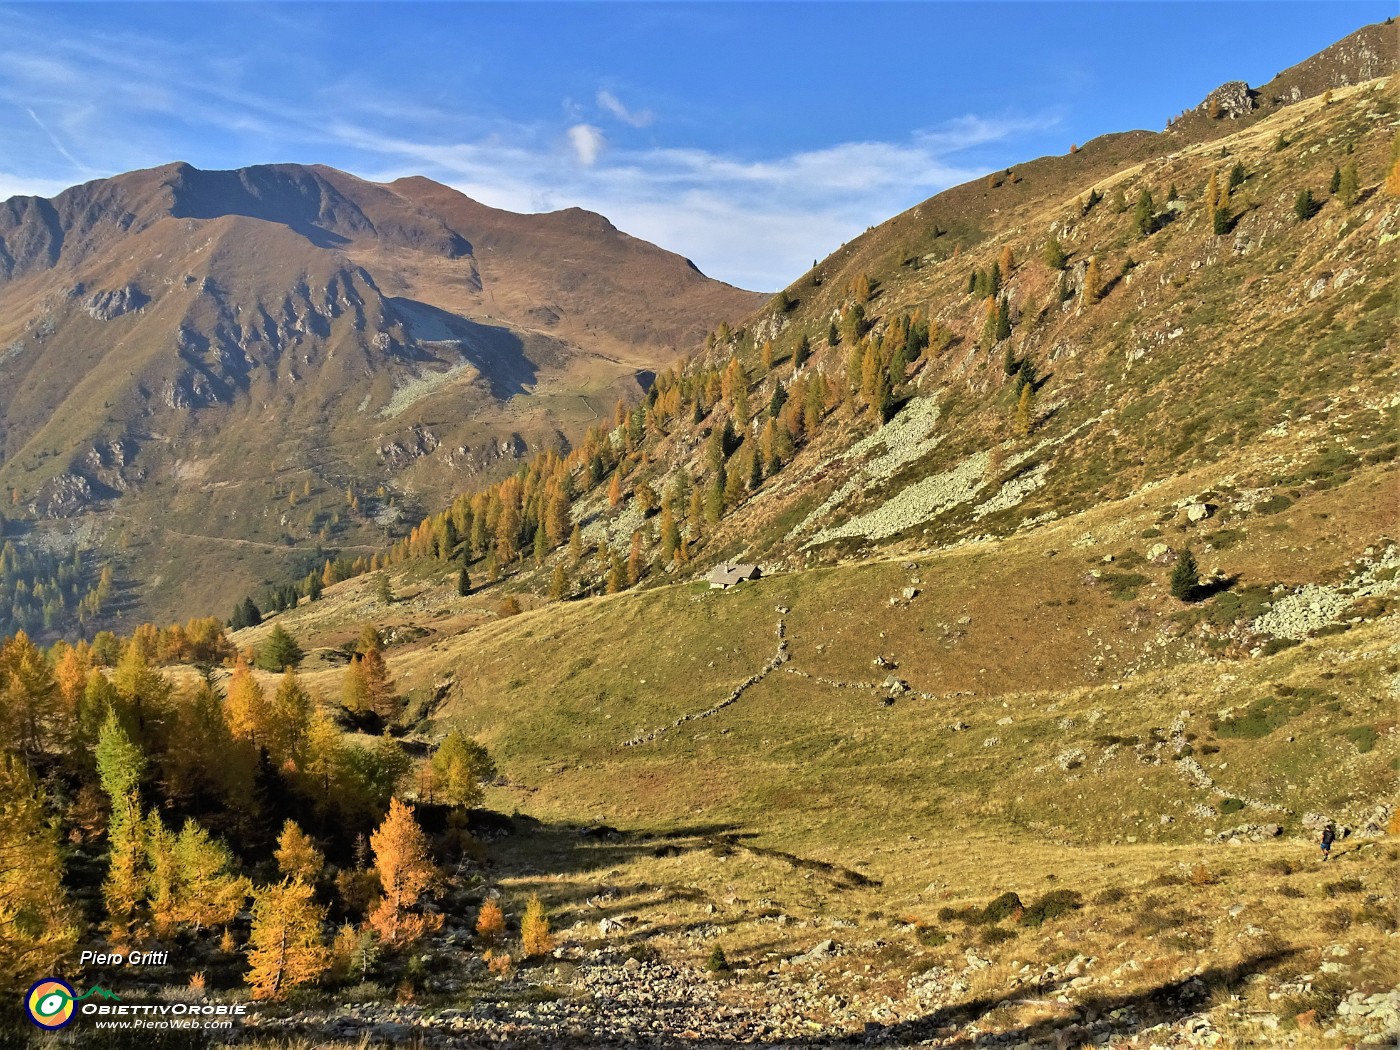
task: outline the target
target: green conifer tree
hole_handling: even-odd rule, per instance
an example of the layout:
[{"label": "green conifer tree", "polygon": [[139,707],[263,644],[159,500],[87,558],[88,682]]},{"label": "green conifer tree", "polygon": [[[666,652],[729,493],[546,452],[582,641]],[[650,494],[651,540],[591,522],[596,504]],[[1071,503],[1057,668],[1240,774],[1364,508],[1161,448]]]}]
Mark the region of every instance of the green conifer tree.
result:
[{"label": "green conifer tree", "polygon": [[1184,602],[1193,602],[1200,586],[1199,572],[1196,560],[1191,550],[1187,547],[1179,556],[1170,578],[1170,589],[1173,596]]}]

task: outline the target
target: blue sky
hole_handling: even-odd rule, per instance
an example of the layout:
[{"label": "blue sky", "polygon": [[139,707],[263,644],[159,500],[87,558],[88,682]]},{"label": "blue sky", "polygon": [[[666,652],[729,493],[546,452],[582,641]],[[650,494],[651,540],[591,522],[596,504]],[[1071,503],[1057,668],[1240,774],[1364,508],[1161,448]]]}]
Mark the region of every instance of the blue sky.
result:
[{"label": "blue sky", "polygon": [[78,182],[179,159],[207,168],[285,161],[328,164],[377,181],[420,173],[450,184],[485,203],[524,212],[580,205],[604,213],[621,228],[688,256],[710,275],[752,288],[774,289],[860,231],[955,183],[1119,129],[1157,128],[1228,78],[1258,84],[1351,31],[1394,14],[1394,2],[1122,3],[310,4],[0,4],[0,200],[20,192],[49,195]]}]

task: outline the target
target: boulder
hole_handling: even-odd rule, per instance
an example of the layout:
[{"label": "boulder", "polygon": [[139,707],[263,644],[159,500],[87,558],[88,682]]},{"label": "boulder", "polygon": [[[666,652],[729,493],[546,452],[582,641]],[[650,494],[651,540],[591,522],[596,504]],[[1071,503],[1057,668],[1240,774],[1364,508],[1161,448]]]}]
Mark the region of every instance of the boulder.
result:
[{"label": "boulder", "polygon": [[1214,505],[1206,503],[1194,503],[1186,507],[1186,513],[1188,520],[1192,523],[1196,523],[1204,520],[1212,516],[1216,508]]}]

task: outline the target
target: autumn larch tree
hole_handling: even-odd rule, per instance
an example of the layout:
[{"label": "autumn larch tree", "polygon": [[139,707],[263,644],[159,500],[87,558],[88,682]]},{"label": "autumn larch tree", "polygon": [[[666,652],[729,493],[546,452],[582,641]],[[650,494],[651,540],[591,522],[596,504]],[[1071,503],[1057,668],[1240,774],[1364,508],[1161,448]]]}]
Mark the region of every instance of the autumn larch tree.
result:
[{"label": "autumn larch tree", "polygon": [[1022,385],[1018,401],[1015,418],[1015,428],[1018,435],[1023,436],[1029,435],[1033,427],[1034,421],[1034,392],[1032,384]]},{"label": "autumn larch tree", "polygon": [[559,562],[554,567],[551,577],[549,596],[553,600],[561,600],[567,596],[569,589],[568,573],[563,563]]},{"label": "autumn larch tree", "polygon": [[395,598],[389,578],[387,573],[381,572],[377,574],[375,583],[377,600],[383,604],[392,604]]},{"label": "autumn larch tree", "polygon": [[505,937],[505,919],[497,897],[490,897],[482,904],[475,926],[475,931],[478,938],[485,947],[492,948],[500,946]]},{"label": "autumn larch tree", "polygon": [[326,911],[314,902],[312,887],[298,880],[288,880],[257,890],[252,910],[253,922],[247,954],[251,968],[244,977],[255,1000],[281,1000],[291,988],[315,982],[330,965],[330,953],[321,940],[321,925]]},{"label": "autumn larch tree", "polygon": [[32,762],[42,752],[57,749],[68,731],[60,725],[65,721],[54,709],[58,689],[51,666],[43,651],[33,644],[24,631],[19,632],[0,646],[0,731],[6,744],[16,748]]},{"label": "autumn larch tree", "polygon": [[174,845],[176,837],[165,825],[158,812],[152,811],[145,817],[144,840],[146,855],[146,895],[149,902],[153,928],[157,937],[167,939],[176,931],[177,921],[174,914],[178,891]]},{"label": "autumn larch tree", "polygon": [[323,870],[325,862],[324,855],[294,821],[287,819],[278,840],[278,846],[275,855],[279,870],[285,878],[296,879],[314,885]]},{"label": "autumn larch tree", "polygon": [[[394,681],[390,676],[381,649],[377,646],[369,646],[358,661],[352,661],[351,670],[357,669],[363,683],[363,691],[365,705],[388,723],[399,714],[399,702]],[[347,677],[347,693],[350,682]]]},{"label": "autumn larch tree", "polygon": [[250,741],[255,746],[268,746],[270,734],[270,710],[264,690],[245,662],[241,658],[236,664],[228,686],[226,705],[228,725],[234,737]]},{"label": "autumn larch tree", "polygon": [[1356,203],[1359,193],[1359,181],[1357,168],[1354,161],[1350,161],[1339,171],[1338,184],[1335,194],[1344,206],[1351,207]]},{"label": "autumn larch tree", "polygon": [[109,709],[98,738],[95,754],[100,783],[111,802],[111,816],[108,827],[109,859],[108,873],[103,885],[103,894],[113,935],[122,938],[136,917],[138,908],[146,896],[144,830],[138,792],[139,783],[146,764],[145,756],[125,732],[114,710]]},{"label": "autumn larch tree", "polygon": [[667,565],[673,558],[680,543],[680,533],[671,506],[668,501],[662,508],[660,526],[661,561]]},{"label": "autumn larch tree", "polygon": [[480,784],[495,778],[496,768],[486,748],[455,728],[448,733],[430,760],[438,788],[438,795],[446,804],[466,808],[472,808],[480,805],[485,797]]},{"label": "autumn larch tree", "polygon": [[526,910],[521,923],[521,932],[523,952],[526,958],[548,954],[554,947],[547,915],[543,904],[537,894],[532,894],[528,900]]},{"label": "autumn larch tree", "polygon": [[281,766],[298,766],[302,759],[304,742],[314,706],[313,700],[303,686],[296,671],[289,665],[284,672],[269,708],[268,729],[266,745],[273,759]]},{"label": "autumn larch tree", "polygon": [[212,838],[207,831],[191,819],[187,820],[174,844],[177,899],[174,919],[198,932],[201,928],[230,924],[241,911],[252,890],[250,881],[237,873],[233,855],[223,843]]},{"label": "autumn larch tree", "polygon": [[353,714],[364,714],[373,709],[367,679],[364,672],[362,656],[358,658],[352,658],[346,668],[342,683],[341,703],[345,709]]},{"label": "autumn larch tree", "polygon": [[1083,287],[1082,298],[1085,305],[1092,305],[1098,302],[1101,294],[1102,282],[1097,256],[1089,258],[1085,273]]},{"label": "autumn larch tree", "polygon": [[1054,271],[1062,271],[1067,263],[1067,256],[1057,236],[1052,233],[1046,244],[1043,255],[1043,259],[1047,267]]},{"label": "autumn larch tree", "polygon": [[0,932],[0,988],[18,991],[37,974],[52,973],[77,943],[79,929],[78,916],[68,901],[63,886],[63,860],[56,826],[49,818],[42,794],[29,773],[17,759],[7,756],[0,759]]},{"label": "autumn larch tree", "polygon": [[413,913],[421,897],[438,886],[441,875],[431,858],[427,840],[413,815],[413,808],[394,798],[383,822],[369,839],[384,896],[369,915],[369,922],[386,946],[397,948],[411,944],[442,923],[442,916]]}]

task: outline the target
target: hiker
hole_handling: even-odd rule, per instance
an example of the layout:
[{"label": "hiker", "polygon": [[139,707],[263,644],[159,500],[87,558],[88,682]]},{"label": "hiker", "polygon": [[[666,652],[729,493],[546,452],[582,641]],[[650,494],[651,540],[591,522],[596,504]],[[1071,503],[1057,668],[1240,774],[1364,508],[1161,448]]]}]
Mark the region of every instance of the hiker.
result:
[{"label": "hiker", "polygon": [[1322,861],[1325,862],[1330,859],[1330,851],[1335,838],[1335,827],[1330,821],[1325,827],[1322,833],[1321,844]]}]

